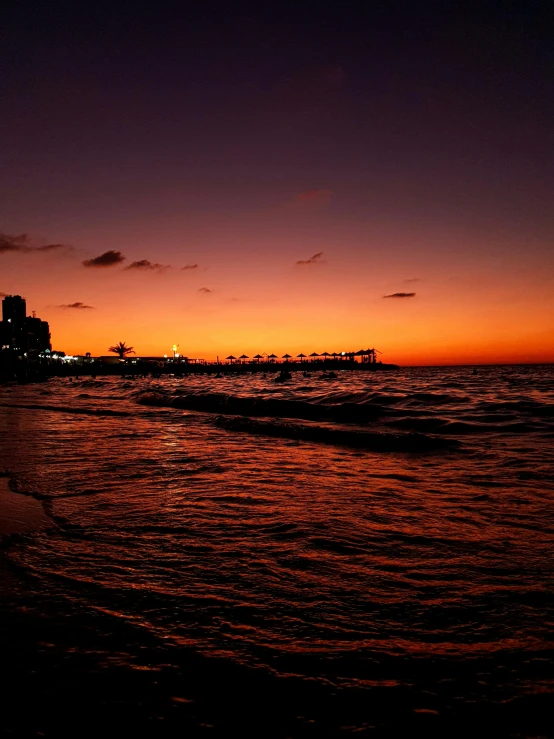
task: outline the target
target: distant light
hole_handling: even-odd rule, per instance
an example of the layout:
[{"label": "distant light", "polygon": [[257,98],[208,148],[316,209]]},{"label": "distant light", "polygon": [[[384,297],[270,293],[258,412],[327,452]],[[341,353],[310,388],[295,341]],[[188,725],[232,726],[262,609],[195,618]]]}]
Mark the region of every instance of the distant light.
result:
[{"label": "distant light", "polygon": [[163,355],[164,359],[167,359],[167,354],[165,354]]},{"label": "distant light", "polygon": [[11,318],[6,319],[9,321],[7,322],[10,322],[11,324],[12,320]]},{"label": "distant light", "polygon": [[343,356],[347,353],[343,351],[342,353],[341,351],[341,355]]},{"label": "distant light", "polygon": [[179,358],[180,354],[179,356],[179,353],[176,353],[175,356],[177,358]]}]

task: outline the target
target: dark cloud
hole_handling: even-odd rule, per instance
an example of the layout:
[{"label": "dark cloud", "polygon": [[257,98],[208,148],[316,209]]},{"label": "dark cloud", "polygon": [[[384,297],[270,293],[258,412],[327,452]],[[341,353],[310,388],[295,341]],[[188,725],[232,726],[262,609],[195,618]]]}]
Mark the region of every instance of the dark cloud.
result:
[{"label": "dark cloud", "polygon": [[29,243],[29,238],[27,234],[11,235],[0,233],[0,253],[17,252],[26,252],[31,250]]},{"label": "dark cloud", "polygon": [[398,292],[396,293],[390,294],[382,296],[384,298],[412,298],[416,296],[416,292]]},{"label": "dark cloud", "polygon": [[0,298],[3,298],[9,296],[10,294],[4,292],[0,292]]},{"label": "dark cloud", "polygon": [[16,252],[25,253],[31,251],[28,247],[20,246],[4,242],[0,242],[0,254],[5,253]]},{"label": "dark cloud", "polygon": [[190,265],[186,265],[181,268],[183,270],[191,270],[196,269],[198,268],[198,264],[188,264]]},{"label": "dark cloud", "polygon": [[72,250],[72,247],[64,244],[49,244],[37,247],[31,246],[29,238],[27,234],[11,235],[0,233],[0,254],[14,252],[24,253],[49,252],[59,250]]},{"label": "dark cloud", "polygon": [[421,281],[421,278],[417,277],[413,277],[415,278],[409,278],[404,280],[405,283],[413,283]]},{"label": "dark cloud", "polygon": [[94,309],[94,306],[84,304],[84,303],[79,301],[71,304],[63,304],[58,306],[59,308],[68,309]]},{"label": "dark cloud", "polygon": [[127,258],[119,251],[110,250],[105,252],[97,257],[85,260],[81,263],[86,267],[108,267],[122,263]]},{"label": "dark cloud", "polygon": [[154,263],[147,259],[141,259],[143,260],[134,261],[125,268],[127,270],[141,270],[146,271],[167,269],[171,266],[158,263]]},{"label": "dark cloud", "polygon": [[332,195],[332,191],[328,189],[308,189],[297,194],[295,198],[295,202],[305,205],[325,205],[329,203]]},{"label": "dark cloud", "polygon": [[204,287],[200,288],[199,287],[199,292],[201,292],[205,294],[209,294],[215,292],[214,290]]},{"label": "dark cloud", "polygon": [[310,265],[319,264],[323,263],[321,258],[324,252],[320,252],[315,254],[307,260],[300,260],[296,262],[296,265],[304,266],[305,265]]}]

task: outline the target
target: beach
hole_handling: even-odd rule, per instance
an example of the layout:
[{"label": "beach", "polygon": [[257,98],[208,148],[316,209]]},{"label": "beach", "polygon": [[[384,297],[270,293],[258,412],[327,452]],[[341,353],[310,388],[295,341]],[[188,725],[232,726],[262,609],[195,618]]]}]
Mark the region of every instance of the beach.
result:
[{"label": "beach", "polygon": [[0,387],[0,485],[2,565],[1,636],[6,703],[1,727],[3,735],[65,737],[88,731],[103,735],[188,736],[400,736],[414,731],[429,736],[549,736],[553,657],[554,431],[553,367],[414,368],[380,376],[349,373],[334,379],[298,376],[283,384],[261,377],[235,377],[55,379],[41,385]]},{"label": "beach", "polygon": [[15,494],[9,487],[9,481],[7,477],[0,477],[0,508],[2,512],[2,517],[0,521],[0,540],[7,536],[16,534],[29,533],[52,525],[52,521],[47,517],[40,502],[33,498]]}]

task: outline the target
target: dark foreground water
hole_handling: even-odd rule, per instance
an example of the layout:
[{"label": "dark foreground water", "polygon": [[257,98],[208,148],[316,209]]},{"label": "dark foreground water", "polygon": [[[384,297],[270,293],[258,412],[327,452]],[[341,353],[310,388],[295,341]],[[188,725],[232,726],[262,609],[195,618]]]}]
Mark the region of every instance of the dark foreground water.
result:
[{"label": "dark foreground water", "polygon": [[85,728],[105,736],[340,736],[344,735],[405,736],[415,731],[427,736],[554,736],[554,367],[517,367],[408,369],[392,373],[340,373],[336,381],[298,373],[290,383],[276,384],[271,377],[53,380],[45,385],[0,387],[0,469],[9,473],[12,489],[41,499],[54,524],[48,529],[4,540],[3,594],[0,600],[4,690],[0,726],[6,735],[78,736]]}]

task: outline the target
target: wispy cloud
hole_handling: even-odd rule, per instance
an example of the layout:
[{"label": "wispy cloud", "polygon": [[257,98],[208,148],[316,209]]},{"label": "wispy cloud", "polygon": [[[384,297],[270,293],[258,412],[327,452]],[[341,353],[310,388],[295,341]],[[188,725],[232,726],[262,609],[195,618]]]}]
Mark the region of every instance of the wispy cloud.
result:
[{"label": "wispy cloud", "polygon": [[0,293],[0,298],[3,298],[9,296],[7,295],[11,295],[9,293],[1,292]]},{"label": "wispy cloud", "polygon": [[30,249],[28,236],[26,234],[16,235],[11,235],[0,233],[0,253],[16,252],[21,251],[27,251]]},{"label": "wispy cloud", "polygon": [[58,250],[71,250],[74,248],[70,246],[62,244],[48,244],[32,249],[33,251],[44,252],[48,252]]},{"label": "wispy cloud", "polygon": [[412,298],[416,296],[416,292],[399,292],[391,294],[381,296],[386,299],[393,298],[397,299],[408,298]]},{"label": "wispy cloud", "polygon": [[125,261],[126,257],[119,251],[109,250],[98,256],[93,258],[84,260],[82,263],[84,267],[108,267],[120,264]]},{"label": "wispy cloud", "polygon": [[307,260],[300,260],[296,262],[296,265],[302,266],[309,265],[323,264],[322,255],[323,257],[323,251],[315,254]]},{"label": "wispy cloud", "polygon": [[215,290],[207,288],[208,287],[201,287],[200,289],[199,287],[199,292],[206,294],[214,293],[215,291]]},{"label": "wispy cloud", "polygon": [[147,259],[141,259],[143,260],[134,261],[125,268],[127,270],[139,270],[148,271],[168,269],[171,266],[158,263],[154,263]]},{"label": "wispy cloud", "polygon": [[404,283],[408,283],[407,284],[411,283],[420,282],[421,280],[422,279],[418,277],[414,277],[412,278],[408,278],[404,280]]},{"label": "wispy cloud", "polygon": [[198,269],[199,264],[189,264],[182,267],[181,270],[191,270]]},{"label": "wispy cloud", "polygon": [[11,235],[0,233],[0,253],[32,253],[49,252],[62,250],[71,251],[73,247],[63,244],[54,243],[36,247],[31,245],[29,236],[27,234]]},{"label": "wispy cloud", "polygon": [[326,205],[329,203],[332,196],[332,191],[329,189],[324,189],[314,188],[312,189],[308,189],[297,194],[294,199],[296,203],[304,205]]},{"label": "wispy cloud", "polygon": [[85,309],[94,309],[94,306],[84,304],[84,303],[79,301],[69,304],[63,304],[56,307],[58,307],[64,309],[76,309],[80,310]]}]

